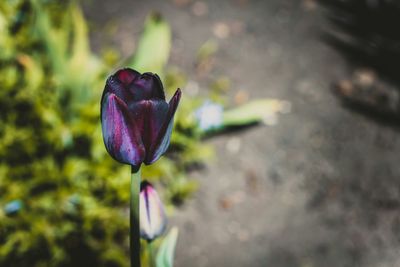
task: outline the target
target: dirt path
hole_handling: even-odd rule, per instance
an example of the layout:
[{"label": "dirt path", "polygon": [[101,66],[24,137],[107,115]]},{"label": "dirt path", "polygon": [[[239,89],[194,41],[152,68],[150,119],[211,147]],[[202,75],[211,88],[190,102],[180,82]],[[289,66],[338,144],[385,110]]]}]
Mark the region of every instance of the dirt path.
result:
[{"label": "dirt path", "polygon": [[[277,125],[270,127],[256,127],[240,132],[217,137],[209,141],[216,145],[218,158],[202,172],[194,175],[201,185],[199,192],[176,213],[171,223],[179,226],[180,232],[176,262],[177,267],[227,266],[284,267],[400,266],[398,252],[400,247],[399,182],[400,165],[398,161],[400,138],[398,131],[375,123],[367,118],[343,108],[330,91],[331,82],[347,73],[346,67],[340,55],[320,40],[319,32],[324,26],[321,8],[308,1],[247,1],[243,0],[206,1],[206,14],[199,16],[193,14],[193,2],[186,4],[184,0],[178,1],[182,6],[166,1],[120,1],[120,5],[104,0],[88,6],[85,11],[91,21],[96,21],[97,29],[112,19],[118,26],[112,41],[126,54],[133,49],[132,44],[124,42],[129,35],[139,32],[144,18],[150,10],[160,10],[173,27],[174,49],[170,64],[189,71],[190,78],[204,86],[209,79],[197,79],[195,75],[194,56],[198,48],[211,37],[219,43],[214,74],[229,76],[232,81],[232,98],[238,90],[246,90],[252,100],[261,97],[275,97],[292,102],[292,113],[280,117]],[[107,41],[100,31],[93,33],[94,44]],[[205,7],[197,4],[197,14]],[[227,35],[226,26],[231,27]]]}]

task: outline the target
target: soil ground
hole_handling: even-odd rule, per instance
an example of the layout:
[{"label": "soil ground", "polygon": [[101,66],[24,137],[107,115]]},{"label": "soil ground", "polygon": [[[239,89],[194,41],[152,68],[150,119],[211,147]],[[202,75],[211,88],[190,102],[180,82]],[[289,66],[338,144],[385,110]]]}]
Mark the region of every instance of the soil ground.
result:
[{"label": "soil ground", "polygon": [[[229,94],[232,100],[237,92],[243,90],[253,99],[264,97],[286,100],[292,102],[292,110],[290,114],[280,116],[277,124],[271,127],[261,126],[219,136],[208,140],[217,147],[217,159],[206,166],[205,170],[192,174],[200,183],[200,190],[175,213],[169,224],[179,226],[180,232],[176,255],[176,267],[229,267],[236,266],[267,267],[351,267],[400,266],[400,243],[399,182],[400,166],[398,159],[400,148],[400,136],[396,128],[378,123],[367,117],[344,108],[331,91],[332,82],[348,75],[349,69],[339,53],[321,40],[321,32],[327,26],[322,8],[313,1],[281,0],[259,1],[231,0],[195,2],[186,0],[164,1],[113,1],[103,0],[86,3],[85,13],[93,25],[92,41],[95,48],[110,42],[127,55],[134,50],[134,43],[127,41],[140,32],[146,14],[154,10],[161,12],[171,25],[173,32],[173,49],[170,64],[186,71],[190,79],[205,88],[212,79],[220,75],[227,75],[233,84]],[[209,39],[214,39],[219,46],[211,76],[200,77],[196,74],[195,55],[200,46]],[[111,39],[101,29],[111,23],[117,28]]]}]

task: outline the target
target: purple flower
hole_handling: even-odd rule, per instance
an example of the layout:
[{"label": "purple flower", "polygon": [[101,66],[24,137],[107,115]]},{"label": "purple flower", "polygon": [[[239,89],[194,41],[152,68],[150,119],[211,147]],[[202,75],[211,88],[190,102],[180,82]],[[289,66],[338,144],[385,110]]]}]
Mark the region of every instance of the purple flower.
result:
[{"label": "purple flower", "polygon": [[114,159],[122,163],[129,164],[135,167],[139,167],[143,162],[148,165],[153,163],[166,151],[169,146],[173,123],[173,118],[179,102],[181,95],[180,89],[177,90],[169,103],[166,102],[162,83],[158,75],[151,73],[145,73],[141,74],[132,69],[127,68],[119,70],[108,78],[101,101],[101,116],[103,139],[107,150]]},{"label": "purple flower", "polygon": [[166,227],[167,221],[163,205],[156,191],[150,183],[144,181],[141,183],[140,194],[140,229],[141,237],[148,241],[152,241],[163,233]]}]

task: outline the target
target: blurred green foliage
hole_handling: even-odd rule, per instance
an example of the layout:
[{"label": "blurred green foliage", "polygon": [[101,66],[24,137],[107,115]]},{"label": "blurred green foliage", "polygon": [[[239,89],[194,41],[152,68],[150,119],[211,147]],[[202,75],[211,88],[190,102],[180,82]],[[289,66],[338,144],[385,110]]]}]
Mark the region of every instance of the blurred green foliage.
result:
[{"label": "blurred green foliage", "polygon": [[[99,119],[99,103],[106,76],[113,71],[106,61],[92,53],[88,40],[88,29],[80,8],[74,2],[37,0],[8,0],[0,2],[0,205],[0,266],[17,267],[105,266],[110,267],[128,266],[128,213],[130,168],[112,160],[104,148]],[[202,103],[185,95],[175,118],[175,128],[169,153],[155,164],[142,168],[143,177],[158,184],[167,203],[179,203],[197,188],[195,183],[186,177],[186,170],[212,155],[212,150],[200,142],[201,134],[197,128],[192,109]],[[131,66],[143,71],[157,71],[164,77],[167,95],[185,84],[185,76],[178,72],[165,72],[165,67],[169,54],[171,38],[169,25],[158,15],[152,15],[146,21],[143,34],[133,58],[124,60]],[[13,200],[19,200],[22,205],[12,213],[4,208]]]}]

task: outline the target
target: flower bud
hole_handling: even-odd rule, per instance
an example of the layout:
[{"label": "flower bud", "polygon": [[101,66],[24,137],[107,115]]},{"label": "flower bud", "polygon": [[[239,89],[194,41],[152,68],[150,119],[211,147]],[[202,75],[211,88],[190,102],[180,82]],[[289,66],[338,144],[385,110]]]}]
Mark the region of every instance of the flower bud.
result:
[{"label": "flower bud", "polygon": [[153,240],[159,236],[163,233],[166,227],[167,223],[167,218],[165,212],[164,207],[156,191],[152,185],[146,181],[141,182],[140,195],[140,227],[141,237],[149,242]]}]

